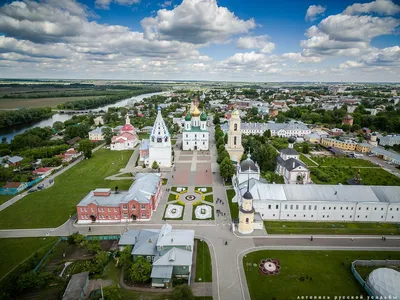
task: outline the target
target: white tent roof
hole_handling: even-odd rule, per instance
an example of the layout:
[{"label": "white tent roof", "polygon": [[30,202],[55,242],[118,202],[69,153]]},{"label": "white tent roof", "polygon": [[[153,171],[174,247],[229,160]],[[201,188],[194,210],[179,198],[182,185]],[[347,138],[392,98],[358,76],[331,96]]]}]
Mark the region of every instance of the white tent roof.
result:
[{"label": "white tent roof", "polygon": [[390,296],[392,299],[400,299],[400,272],[393,269],[387,268],[378,268],[370,273],[367,281],[367,285],[371,288],[376,297],[382,297],[388,300]]}]

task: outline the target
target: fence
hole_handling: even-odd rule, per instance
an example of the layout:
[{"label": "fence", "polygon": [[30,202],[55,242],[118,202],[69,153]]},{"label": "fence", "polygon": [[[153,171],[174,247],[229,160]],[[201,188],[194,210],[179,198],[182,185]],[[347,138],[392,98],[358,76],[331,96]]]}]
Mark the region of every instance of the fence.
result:
[{"label": "fence", "polygon": [[[100,236],[85,236],[85,239],[88,240],[119,240],[121,237],[121,235],[102,235]],[[60,239],[63,241],[67,241],[68,239],[68,237],[61,237]]]},{"label": "fence", "polygon": [[57,241],[51,248],[43,257],[39,262],[37,266],[34,269],[35,274],[42,265],[47,258],[54,250],[56,246],[60,243],[62,239],[60,237]]},{"label": "fence", "polygon": [[364,289],[365,289],[369,296],[374,297],[372,296],[376,296],[364,280],[359,274],[356,269],[355,266],[371,266],[369,267],[378,266],[386,267],[391,266],[395,266],[393,265],[399,266],[400,264],[400,260],[356,260],[351,263],[351,270],[354,276]]},{"label": "fence", "polygon": [[43,180],[43,179],[44,178],[40,177],[36,179],[24,184],[17,188],[0,188],[0,195],[15,195],[20,192],[31,187],[32,186]]}]

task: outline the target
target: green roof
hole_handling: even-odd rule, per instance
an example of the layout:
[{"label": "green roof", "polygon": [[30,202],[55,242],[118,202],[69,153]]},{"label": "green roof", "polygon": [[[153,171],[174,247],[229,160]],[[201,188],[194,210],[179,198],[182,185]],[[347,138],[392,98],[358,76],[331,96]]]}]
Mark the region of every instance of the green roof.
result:
[{"label": "green roof", "polygon": [[200,129],[200,126],[191,126],[191,130],[184,129],[184,132],[208,132],[208,130],[204,130]]},{"label": "green roof", "polygon": [[207,121],[207,116],[204,111],[200,116],[200,120],[203,121]]},{"label": "green roof", "polygon": [[185,117],[185,121],[190,121],[191,119],[191,115],[188,111]]}]

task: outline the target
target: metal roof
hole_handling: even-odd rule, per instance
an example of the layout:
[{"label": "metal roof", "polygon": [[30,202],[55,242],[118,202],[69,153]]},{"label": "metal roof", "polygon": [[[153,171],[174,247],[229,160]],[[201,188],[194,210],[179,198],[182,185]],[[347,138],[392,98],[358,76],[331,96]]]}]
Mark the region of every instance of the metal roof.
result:
[{"label": "metal roof", "polygon": [[171,230],[171,231],[163,235],[160,234],[160,236],[157,242],[157,246],[183,246],[190,245],[193,249],[194,237],[194,230]]},{"label": "metal roof", "polygon": [[173,266],[153,266],[152,271],[150,277],[153,278],[168,278],[168,279],[172,278],[172,276]]},{"label": "metal roof", "polygon": [[181,248],[173,248],[167,252],[156,260],[154,261],[153,266],[188,266],[192,265],[192,251],[180,249]]},{"label": "metal roof", "polygon": [[72,276],[63,295],[63,300],[72,300],[81,299],[81,295],[84,291],[88,280],[89,274],[89,272],[83,272],[76,274],[72,275]]},{"label": "metal roof", "polygon": [[294,150],[296,149],[290,148],[287,148],[283,149],[280,151],[282,154],[289,155],[299,155],[298,151]]},{"label": "metal roof", "polygon": [[150,235],[145,237],[140,237],[140,233],[137,243],[134,246],[131,253],[133,255],[156,255],[157,253],[156,243],[158,238],[159,233],[151,233],[153,234],[147,233]]}]

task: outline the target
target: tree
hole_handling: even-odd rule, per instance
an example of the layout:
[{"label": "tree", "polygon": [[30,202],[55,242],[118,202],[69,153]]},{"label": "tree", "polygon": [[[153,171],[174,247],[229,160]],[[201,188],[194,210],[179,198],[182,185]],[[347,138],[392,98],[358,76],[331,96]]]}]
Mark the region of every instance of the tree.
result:
[{"label": "tree", "polygon": [[224,138],[223,137],[219,137],[217,141],[216,142],[217,148],[218,148],[222,145],[224,145]]},{"label": "tree", "polygon": [[79,232],[76,232],[68,236],[68,243],[71,245],[80,245],[85,242],[85,239],[83,235],[78,233]]},{"label": "tree", "polygon": [[271,145],[267,144],[266,145],[262,145],[258,147],[253,147],[254,151],[253,150],[252,156],[259,166],[262,171],[275,171],[276,165],[276,156],[278,155],[275,148]]},{"label": "tree", "polygon": [[90,253],[95,254],[101,251],[102,249],[100,243],[100,241],[96,239],[97,240],[93,240],[87,243],[87,249]]},{"label": "tree", "polygon": [[219,155],[224,151],[226,150],[225,145],[219,145],[218,148],[218,155]]},{"label": "tree", "polygon": [[193,293],[191,289],[188,285],[180,285],[173,289],[171,300],[193,300],[195,299]]},{"label": "tree", "polygon": [[304,154],[308,154],[310,150],[310,148],[308,143],[303,143],[302,151]]},{"label": "tree", "polygon": [[91,273],[102,273],[104,269],[109,260],[109,254],[105,251],[98,251],[94,257],[90,264],[90,268],[89,268]]},{"label": "tree", "polygon": [[156,170],[157,168],[158,170],[159,166],[157,162],[158,161],[153,161],[152,165],[152,169]]},{"label": "tree", "polygon": [[213,123],[215,125],[220,124],[220,117],[218,113],[216,113],[214,114]]},{"label": "tree", "polygon": [[121,252],[120,250],[118,262],[118,266],[124,267],[126,269],[130,267],[132,263],[132,253],[131,255],[132,250],[132,246],[125,246]]},{"label": "tree", "polygon": [[63,122],[59,121],[57,121],[53,123],[53,129],[57,132],[59,132],[64,129],[65,126]]},{"label": "tree", "polygon": [[271,130],[270,129],[266,130],[263,134],[264,138],[267,139],[271,138]]},{"label": "tree", "polygon": [[111,142],[113,136],[113,132],[111,128],[107,127],[103,127],[105,128],[102,128],[102,134],[104,137],[104,139],[107,145],[109,145]]},{"label": "tree", "polygon": [[219,164],[227,157],[229,158],[230,157],[228,152],[226,150],[222,152],[220,152],[222,153],[218,155],[217,159],[217,163]]},{"label": "tree", "polygon": [[84,139],[86,140],[80,140],[79,143],[78,151],[83,153],[84,157],[86,158],[90,158],[92,155],[92,150],[93,146],[90,140]]},{"label": "tree", "polygon": [[140,256],[136,258],[136,260],[132,265],[129,270],[129,274],[128,277],[135,282],[146,282],[150,280],[151,269],[152,269],[151,263]]},{"label": "tree", "polygon": [[221,177],[225,178],[225,180],[227,180],[232,177],[235,173],[235,168],[231,161],[229,157],[225,157],[221,163],[220,166],[220,171]]}]

